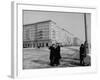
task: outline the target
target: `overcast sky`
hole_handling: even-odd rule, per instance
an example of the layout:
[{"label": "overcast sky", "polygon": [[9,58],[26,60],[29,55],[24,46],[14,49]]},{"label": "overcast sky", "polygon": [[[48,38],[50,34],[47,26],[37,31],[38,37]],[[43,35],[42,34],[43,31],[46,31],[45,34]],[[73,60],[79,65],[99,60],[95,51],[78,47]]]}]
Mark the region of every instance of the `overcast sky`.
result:
[{"label": "overcast sky", "polygon": [[[64,28],[75,35],[75,36],[79,37],[83,42],[85,39],[85,35],[84,31],[85,33],[84,20],[84,15],[81,13],[76,13],[72,12],[74,13],[62,12],[54,12],[40,11],[24,11],[23,19],[24,21],[23,20],[24,23],[22,24],[28,24],[37,22],[41,21],[50,20],[54,20],[52,21],[56,22],[57,26]],[[91,39],[90,35],[90,31],[91,29],[90,26],[91,28],[90,22],[91,24],[91,15],[89,14],[86,15],[87,19],[86,17],[87,21],[87,25],[88,33],[88,38],[90,42],[90,37]]]}]

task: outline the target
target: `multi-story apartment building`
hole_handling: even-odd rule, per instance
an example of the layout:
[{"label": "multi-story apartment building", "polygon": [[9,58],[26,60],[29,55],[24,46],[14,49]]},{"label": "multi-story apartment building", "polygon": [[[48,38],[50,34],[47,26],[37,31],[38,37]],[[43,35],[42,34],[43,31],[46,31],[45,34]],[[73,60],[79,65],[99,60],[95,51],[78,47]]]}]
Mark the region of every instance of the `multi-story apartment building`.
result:
[{"label": "multi-story apartment building", "polygon": [[41,47],[48,46],[49,42],[50,44],[49,31],[50,22],[52,21],[48,20],[48,21],[44,21],[35,23],[33,24],[29,24],[23,25],[23,46],[26,47],[36,47],[40,46]]},{"label": "multi-story apartment building", "polygon": [[62,28],[57,26],[56,23],[51,20],[46,20],[48,21],[43,21],[31,24],[29,24],[23,25],[23,44],[24,48],[27,47],[46,47],[50,45],[51,45],[51,44],[56,42],[61,44],[64,45],[72,45],[73,41],[72,38],[73,40],[73,36],[68,33],[63,29]]}]

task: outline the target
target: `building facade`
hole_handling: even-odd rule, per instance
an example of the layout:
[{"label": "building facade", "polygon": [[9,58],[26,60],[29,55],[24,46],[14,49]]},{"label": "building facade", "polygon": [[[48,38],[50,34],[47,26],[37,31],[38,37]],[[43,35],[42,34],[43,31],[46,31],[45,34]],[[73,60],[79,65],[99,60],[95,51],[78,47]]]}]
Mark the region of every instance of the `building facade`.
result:
[{"label": "building facade", "polygon": [[47,47],[53,43],[60,43],[62,45],[72,45],[73,43],[73,36],[71,35],[63,29],[60,27],[58,27],[56,23],[51,20],[47,20],[47,21],[38,22],[36,23],[23,25],[23,47],[26,48],[30,48],[34,47],[32,48],[39,47]]},{"label": "building facade", "polygon": [[23,44],[24,48],[27,47],[44,47],[48,46],[50,42],[49,34],[49,30],[50,22],[51,22],[49,19],[48,21],[36,22],[38,23],[31,24],[23,25]]}]

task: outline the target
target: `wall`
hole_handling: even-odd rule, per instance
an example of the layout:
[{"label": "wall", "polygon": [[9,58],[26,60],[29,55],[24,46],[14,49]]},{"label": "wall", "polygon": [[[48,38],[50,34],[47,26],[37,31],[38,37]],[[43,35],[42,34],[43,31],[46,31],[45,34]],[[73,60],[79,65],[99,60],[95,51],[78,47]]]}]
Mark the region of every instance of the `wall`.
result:
[{"label": "wall", "polygon": [[[26,80],[100,80],[100,57],[99,59],[100,55],[100,50],[99,52],[100,48],[99,46],[100,42],[100,35],[99,37],[100,31],[100,0],[27,0],[30,1],[28,2],[33,1],[35,5],[35,3],[40,4],[48,4],[61,5],[65,6],[63,5],[67,6],[65,5],[76,5],[77,7],[77,4],[81,6],[90,6],[97,7],[97,13],[98,11],[97,16],[98,26],[95,26],[95,30],[93,30],[94,40],[93,38],[95,45],[94,44],[95,48],[95,49],[97,53],[97,66],[98,64],[97,72],[95,73],[79,74],[66,75],[54,76],[49,76],[51,77],[46,76],[41,78],[25,79]],[[0,58],[0,80],[13,80],[10,78],[11,58],[11,0],[1,0],[0,3],[0,43],[1,41],[0,46],[0,55],[1,53]],[[22,80],[24,79],[19,79]]]}]

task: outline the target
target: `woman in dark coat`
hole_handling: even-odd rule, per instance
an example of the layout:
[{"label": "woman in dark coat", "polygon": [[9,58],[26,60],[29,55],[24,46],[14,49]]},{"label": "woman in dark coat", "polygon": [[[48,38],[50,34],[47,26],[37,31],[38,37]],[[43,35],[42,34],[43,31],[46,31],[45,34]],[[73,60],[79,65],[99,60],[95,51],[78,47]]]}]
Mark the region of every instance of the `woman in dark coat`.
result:
[{"label": "woman in dark coat", "polygon": [[60,52],[60,47],[58,43],[57,42],[56,47],[55,60],[55,64],[58,65],[60,64],[61,55]]}]

